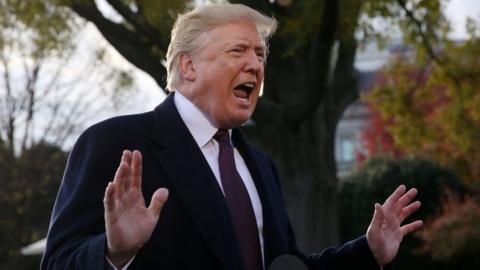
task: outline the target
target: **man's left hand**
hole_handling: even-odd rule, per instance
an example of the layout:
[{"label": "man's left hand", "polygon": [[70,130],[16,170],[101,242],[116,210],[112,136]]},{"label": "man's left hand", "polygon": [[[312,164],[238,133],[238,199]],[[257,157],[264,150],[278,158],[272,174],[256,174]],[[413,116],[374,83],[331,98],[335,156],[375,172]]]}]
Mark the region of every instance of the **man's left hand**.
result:
[{"label": "man's left hand", "polygon": [[376,202],[374,216],[368,228],[366,237],[369,246],[377,262],[380,266],[384,266],[393,260],[397,253],[401,242],[404,236],[422,227],[423,223],[420,219],[402,226],[403,221],[420,207],[421,203],[417,201],[410,203],[417,194],[417,190],[413,188],[407,191],[405,185],[400,185],[388,198],[382,206]]}]

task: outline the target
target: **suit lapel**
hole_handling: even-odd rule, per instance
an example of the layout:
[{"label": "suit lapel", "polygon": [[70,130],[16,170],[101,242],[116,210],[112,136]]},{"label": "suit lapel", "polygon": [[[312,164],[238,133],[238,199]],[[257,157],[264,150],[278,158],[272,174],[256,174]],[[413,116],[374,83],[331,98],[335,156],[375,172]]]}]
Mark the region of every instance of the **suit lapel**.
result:
[{"label": "suit lapel", "polygon": [[248,143],[240,129],[233,129],[232,139],[245,162],[254,181],[262,204],[263,218],[263,227],[264,247],[265,265],[267,269],[273,259],[282,254],[286,254],[288,245],[286,238],[282,237],[284,230],[281,226],[281,224],[285,224],[285,220],[281,220],[281,216],[278,212],[276,208],[280,208],[283,206],[278,202],[279,190],[275,189],[274,179],[271,179],[273,175],[266,172],[270,169],[271,163],[266,163],[261,161],[258,155],[254,154],[254,151]]},{"label": "suit lapel", "polygon": [[237,244],[234,238],[231,223],[223,194],[205,158],[178,113],[173,101],[173,94],[170,94],[164,102],[155,109],[155,126],[152,138],[159,146],[155,156],[172,185],[184,204],[194,223],[207,244],[220,261],[224,269],[241,269],[242,262]]}]

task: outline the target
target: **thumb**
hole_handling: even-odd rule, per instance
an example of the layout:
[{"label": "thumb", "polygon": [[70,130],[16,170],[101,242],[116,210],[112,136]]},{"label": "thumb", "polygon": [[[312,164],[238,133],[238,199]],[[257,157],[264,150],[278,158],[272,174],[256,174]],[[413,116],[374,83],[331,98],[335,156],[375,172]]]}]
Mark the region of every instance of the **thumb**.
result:
[{"label": "thumb", "polygon": [[153,195],[149,206],[148,209],[151,213],[158,217],[163,206],[168,198],[169,193],[168,189],[164,188],[158,188]]}]

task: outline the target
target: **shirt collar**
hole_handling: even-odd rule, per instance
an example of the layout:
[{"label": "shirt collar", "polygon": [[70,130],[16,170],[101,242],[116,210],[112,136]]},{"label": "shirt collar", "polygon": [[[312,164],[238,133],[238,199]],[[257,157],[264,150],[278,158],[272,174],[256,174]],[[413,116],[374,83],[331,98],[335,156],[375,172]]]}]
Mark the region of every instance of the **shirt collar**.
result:
[{"label": "shirt collar", "polygon": [[203,112],[194,104],[188,99],[184,96],[178,91],[175,91],[174,99],[174,103],[183,121],[186,125],[193,137],[197,144],[200,148],[204,147],[212,138],[218,129],[211,123]]}]

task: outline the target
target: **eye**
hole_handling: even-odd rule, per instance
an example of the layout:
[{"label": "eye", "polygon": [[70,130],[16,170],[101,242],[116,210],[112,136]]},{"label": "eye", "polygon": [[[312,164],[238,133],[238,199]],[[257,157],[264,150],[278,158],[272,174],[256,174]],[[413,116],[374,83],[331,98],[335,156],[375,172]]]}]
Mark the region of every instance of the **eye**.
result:
[{"label": "eye", "polygon": [[240,55],[245,51],[244,48],[240,47],[235,47],[231,49],[228,52],[235,55]]},{"label": "eye", "polygon": [[265,53],[262,51],[257,51],[257,53],[256,54],[259,61],[259,62],[264,63],[265,63]]}]

